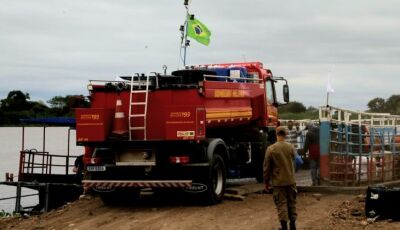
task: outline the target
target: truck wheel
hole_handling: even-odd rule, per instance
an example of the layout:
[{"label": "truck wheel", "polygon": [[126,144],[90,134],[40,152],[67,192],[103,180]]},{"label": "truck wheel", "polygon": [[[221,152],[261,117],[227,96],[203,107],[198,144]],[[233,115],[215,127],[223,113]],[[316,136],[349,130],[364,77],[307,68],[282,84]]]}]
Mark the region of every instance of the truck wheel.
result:
[{"label": "truck wheel", "polygon": [[135,203],[139,200],[140,196],[140,191],[139,189],[127,188],[118,188],[113,191],[105,192],[100,192],[99,195],[104,204],[104,205],[109,206],[131,205]]},{"label": "truck wheel", "polygon": [[218,154],[214,154],[211,163],[209,170],[208,175],[205,182],[207,189],[204,195],[204,199],[207,204],[216,204],[221,202],[223,198],[225,192],[226,180],[226,169],[224,161],[222,157]]}]

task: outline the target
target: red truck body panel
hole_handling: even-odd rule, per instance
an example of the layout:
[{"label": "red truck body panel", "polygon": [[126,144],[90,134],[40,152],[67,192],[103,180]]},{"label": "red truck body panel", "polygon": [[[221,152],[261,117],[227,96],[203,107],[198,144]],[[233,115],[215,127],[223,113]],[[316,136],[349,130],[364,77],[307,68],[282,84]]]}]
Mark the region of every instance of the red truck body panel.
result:
[{"label": "red truck body panel", "polygon": [[78,108],[80,109],[76,109],[76,122],[77,138],[76,136],[78,142],[92,142],[105,141],[110,133],[112,128],[112,120],[114,116],[114,109],[94,108],[84,109]]}]

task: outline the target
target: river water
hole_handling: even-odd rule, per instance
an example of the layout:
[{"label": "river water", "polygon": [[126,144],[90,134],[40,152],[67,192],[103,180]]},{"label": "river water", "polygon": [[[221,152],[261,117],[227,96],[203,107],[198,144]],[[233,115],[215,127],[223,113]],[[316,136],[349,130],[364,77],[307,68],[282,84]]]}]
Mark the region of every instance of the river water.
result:
[{"label": "river water", "polygon": [[[14,181],[17,180],[19,164],[19,152],[22,148],[22,127],[0,127],[0,181],[4,181],[6,172],[14,173]],[[47,127],[45,130],[45,150],[52,154],[67,155],[68,149],[68,127]],[[25,138],[24,149],[36,149],[39,151],[43,150],[43,127],[29,127],[25,129]],[[71,130],[70,143],[70,155],[76,156],[83,153],[83,147],[75,145],[75,130]],[[0,185],[0,198],[11,197],[16,196],[16,190],[14,186],[10,186]],[[15,199],[8,200],[0,200],[0,211],[3,210],[7,212],[12,212],[15,207]],[[21,204],[26,207],[34,205],[38,203],[38,199],[36,195],[35,196],[22,198]],[[23,194],[34,194],[38,191],[27,189],[22,189]],[[65,174],[65,167],[63,170]]]}]

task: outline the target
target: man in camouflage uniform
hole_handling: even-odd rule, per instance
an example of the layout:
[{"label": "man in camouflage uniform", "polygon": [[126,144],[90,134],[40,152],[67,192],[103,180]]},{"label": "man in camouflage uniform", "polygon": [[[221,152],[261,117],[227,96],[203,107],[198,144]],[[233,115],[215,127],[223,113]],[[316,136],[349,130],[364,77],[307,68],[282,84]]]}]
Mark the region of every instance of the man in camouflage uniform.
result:
[{"label": "man in camouflage uniform", "polygon": [[294,162],[295,158],[295,151],[294,146],[284,140],[287,134],[285,127],[278,127],[276,130],[277,138],[277,142],[274,144],[268,147],[264,162],[264,174],[265,190],[268,191],[270,186],[270,180],[272,180],[273,192],[273,198],[278,212],[278,216],[283,230],[287,229],[287,222],[290,221],[289,225],[291,230],[295,230],[296,228],[295,222],[297,217],[296,208],[296,198],[297,192],[295,178]]}]

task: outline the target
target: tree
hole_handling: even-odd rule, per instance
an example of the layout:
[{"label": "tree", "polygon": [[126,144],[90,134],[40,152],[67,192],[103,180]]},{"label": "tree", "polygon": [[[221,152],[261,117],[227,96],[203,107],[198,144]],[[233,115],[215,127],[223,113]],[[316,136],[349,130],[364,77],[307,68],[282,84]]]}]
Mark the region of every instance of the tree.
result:
[{"label": "tree", "polygon": [[378,97],[369,101],[367,105],[369,109],[370,112],[385,112],[385,100],[382,98]]},{"label": "tree", "polygon": [[40,101],[34,102],[32,102],[32,108],[30,110],[32,114],[34,117],[38,117],[47,116],[47,113],[49,109],[47,105],[44,102]]},{"label": "tree", "polygon": [[318,108],[311,106],[310,105],[307,109],[307,111],[312,112],[318,112]]},{"label": "tree", "polygon": [[51,112],[57,116],[72,116],[74,111],[73,108],[89,107],[89,103],[85,98],[83,95],[68,95],[64,97],[62,96],[56,96],[51,99],[47,101],[50,105],[51,109]]},{"label": "tree", "polygon": [[68,95],[67,98],[67,105],[70,109],[75,108],[85,108],[89,107],[90,104],[88,100],[86,100],[85,96],[81,95]]},{"label": "tree", "polygon": [[56,96],[54,97],[47,101],[47,103],[51,106],[49,107],[53,108],[61,109],[66,106],[67,102],[67,101],[66,97],[58,96]]},{"label": "tree", "polygon": [[400,114],[400,95],[392,95],[386,100],[385,105],[385,111],[390,113],[393,114]]},{"label": "tree", "polygon": [[49,100],[50,108],[42,101],[27,101],[31,98],[28,93],[24,93],[19,90],[14,90],[9,92],[7,98],[0,100],[0,125],[4,125],[19,124],[21,118],[32,118],[56,116],[74,116],[74,108],[85,107],[89,107],[90,102],[82,95],[68,95],[64,97],[62,96],[56,96]]},{"label": "tree", "polygon": [[17,124],[19,123],[19,119],[28,117],[27,116],[27,112],[31,107],[31,103],[27,100],[30,99],[30,98],[28,93],[23,93],[22,91],[18,90],[13,90],[8,93],[7,98],[0,100],[0,124]]},{"label": "tree", "polygon": [[14,90],[9,92],[7,97],[6,99],[2,99],[1,102],[0,108],[3,110],[8,111],[16,111],[29,110],[31,106],[31,105],[28,101],[30,98],[28,93],[23,93],[22,91],[18,90]]},{"label": "tree", "polygon": [[302,103],[294,101],[293,102],[289,102],[289,103],[280,107],[279,108],[279,113],[301,113],[306,111],[306,108]]}]

